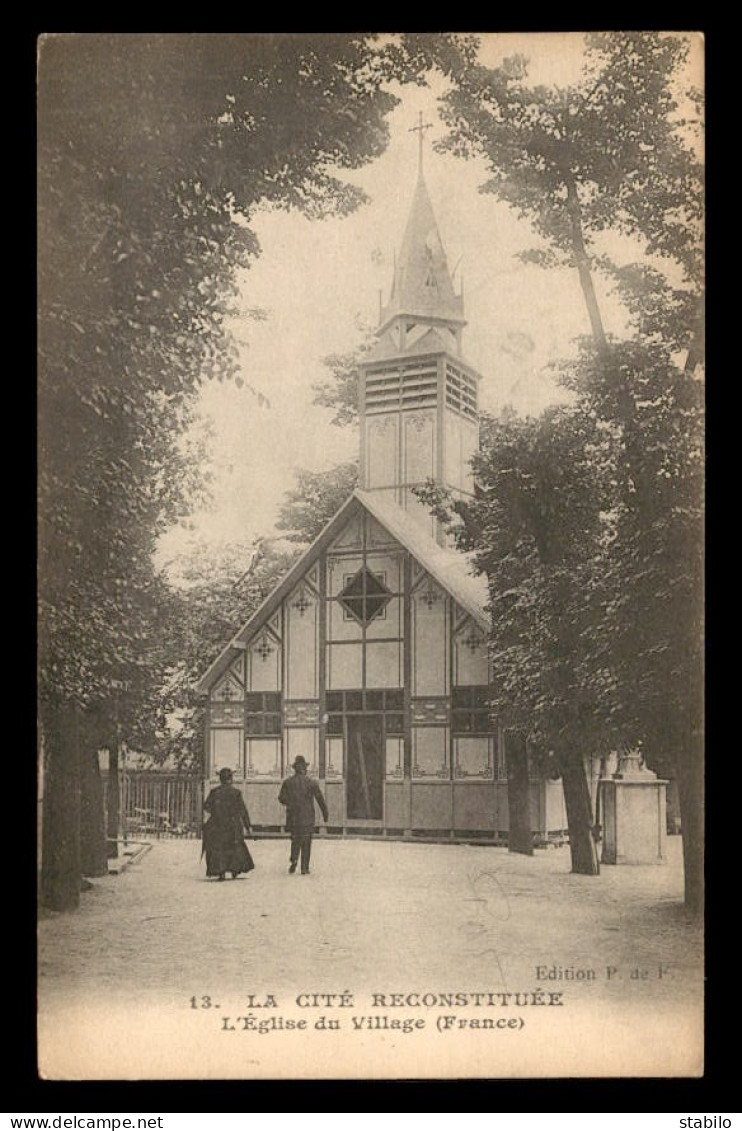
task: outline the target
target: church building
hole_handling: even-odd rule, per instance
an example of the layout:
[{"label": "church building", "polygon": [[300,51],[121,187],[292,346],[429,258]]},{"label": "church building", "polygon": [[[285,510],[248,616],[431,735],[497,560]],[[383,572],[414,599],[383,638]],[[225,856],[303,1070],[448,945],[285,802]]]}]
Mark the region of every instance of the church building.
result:
[{"label": "church building", "polygon": [[[488,710],[489,686],[487,588],[485,578],[473,576],[468,558],[450,546],[439,524],[412,492],[431,479],[463,497],[473,493],[471,459],[478,447],[478,402],[481,377],[463,357],[464,302],[454,287],[422,170],[423,159],[387,305],[381,309],[376,343],[360,367],[360,485],[202,677],[197,689],[208,697],[205,762],[207,790],[216,782],[220,768],[229,767],[244,793],[254,828],[279,832],[285,813],[277,798],[279,785],[297,755],[303,755],[327,798],[330,833],[507,841],[508,827],[507,736]],[[567,826],[561,783],[535,779],[530,784],[531,821],[537,843],[562,838]]]}]

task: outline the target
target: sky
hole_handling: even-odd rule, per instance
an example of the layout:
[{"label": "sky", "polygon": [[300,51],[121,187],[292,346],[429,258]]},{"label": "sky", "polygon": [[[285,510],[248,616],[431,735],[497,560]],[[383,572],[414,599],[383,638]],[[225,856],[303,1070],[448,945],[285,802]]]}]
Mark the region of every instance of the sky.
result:
[{"label": "sky", "polygon": [[[465,303],[464,358],[481,373],[481,406],[493,412],[508,402],[521,412],[537,413],[561,394],[546,370],[550,362],[574,352],[574,339],[590,331],[576,272],[550,271],[518,261],[517,252],[539,244],[527,221],[517,219],[508,206],[479,191],[488,174],[483,161],[436,153],[433,146],[446,132],[438,114],[437,99],[445,88],[442,80],[429,88],[393,88],[401,100],[389,119],[391,141],[383,156],[344,177],[365,190],[370,200],[349,217],[310,221],[297,213],[265,209],[251,219],[263,252],[241,281],[243,308],[261,307],[268,315],[263,322],[241,316],[233,326],[240,348],[242,383],[208,383],[201,393],[193,435],[204,445],[212,481],[212,499],[183,526],[173,528],[161,539],[157,561],[177,580],[177,559],[198,545],[217,548],[271,536],[285,492],[294,485],[296,469],[323,470],[358,455],[358,429],[331,426],[331,411],[312,404],[314,385],[330,378],[322,358],[354,350],[378,321],[380,290],[388,301],[395,251],[400,245],[417,177],[418,134],[410,132],[421,111],[431,127],[425,134],[423,170],[457,292],[463,276]],[[546,84],[567,85],[578,80],[583,60],[583,36],[571,33],[484,36],[482,61],[495,66],[503,56],[519,51],[530,58],[529,79]],[[607,295],[601,295],[607,331],[621,332],[625,312]],[[626,248],[626,259],[635,258],[635,249]]]}]

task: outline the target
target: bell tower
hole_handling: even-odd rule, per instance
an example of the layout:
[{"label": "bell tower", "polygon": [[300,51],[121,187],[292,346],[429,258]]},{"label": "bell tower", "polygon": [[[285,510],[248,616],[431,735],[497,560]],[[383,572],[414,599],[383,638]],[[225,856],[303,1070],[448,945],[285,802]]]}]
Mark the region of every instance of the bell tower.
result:
[{"label": "bell tower", "polygon": [[389,302],[381,308],[376,344],[360,366],[361,488],[381,495],[398,505],[440,542],[444,540],[436,522],[412,491],[430,479],[461,496],[474,494],[470,461],[479,443],[478,406],[479,375],[462,357],[462,332],[466,323],[463,312],[463,290],[456,294],[422,170],[423,116],[417,127],[420,133],[418,178],[400,251],[396,258]]}]

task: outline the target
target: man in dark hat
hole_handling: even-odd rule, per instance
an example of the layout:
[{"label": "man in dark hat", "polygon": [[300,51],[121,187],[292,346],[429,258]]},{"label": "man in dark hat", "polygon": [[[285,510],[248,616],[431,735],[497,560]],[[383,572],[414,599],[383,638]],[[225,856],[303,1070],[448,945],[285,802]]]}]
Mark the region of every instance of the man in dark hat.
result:
[{"label": "man in dark hat", "polygon": [[303,756],[298,755],[293,762],[294,776],[284,780],[280,789],[278,801],[287,808],[286,826],[291,835],[291,843],[289,873],[294,873],[300,857],[302,875],[308,874],[312,839],[315,823],[314,802],[318,804],[326,823],[329,817],[326,802],[317,782],[307,775],[307,762]]}]

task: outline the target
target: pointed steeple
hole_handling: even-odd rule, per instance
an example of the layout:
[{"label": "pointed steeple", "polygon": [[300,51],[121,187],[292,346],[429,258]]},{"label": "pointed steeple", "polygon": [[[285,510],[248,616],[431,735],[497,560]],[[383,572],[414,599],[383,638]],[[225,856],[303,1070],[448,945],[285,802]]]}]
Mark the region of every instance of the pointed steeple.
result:
[{"label": "pointed steeple", "polygon": [[478,447],[478,398],[479,376],[462,355],[463,296],[456,293],[422,170],[422,138],[425,125],[419,119],[420,147],[417,181],[401,247],[395,258],[392,291],[387,305],[381,309],[376,343],[360,363],[359,399],[361,488],[396,504],[405,514],[406,520],[433,535],[444,546],[447,533],[420,502],[414,489],[431,478],[460,497],[472,496],[474,488],[471,458]]},{"label": "pointed steeple", "polygon": [[382,309],[378,334],[383,334],[395,320],[400,318],[429,326],[443,324],[456,333],[465,324],[462,296],[455,294],[447,260],[422,169],[422,132],[424,128],[422,121],[417,129],[421,130],[418,177],[410,211],[399,254],[395,259],[394,275],[389,303]]}]

